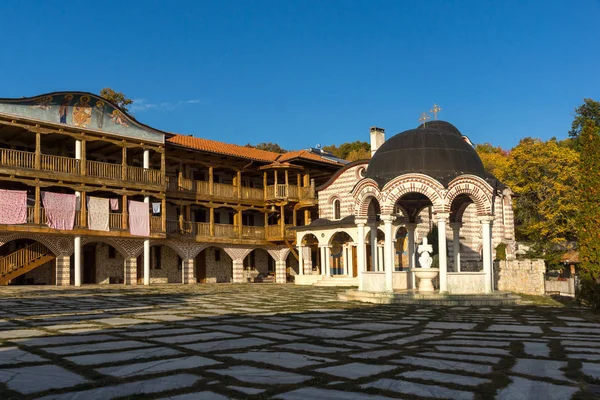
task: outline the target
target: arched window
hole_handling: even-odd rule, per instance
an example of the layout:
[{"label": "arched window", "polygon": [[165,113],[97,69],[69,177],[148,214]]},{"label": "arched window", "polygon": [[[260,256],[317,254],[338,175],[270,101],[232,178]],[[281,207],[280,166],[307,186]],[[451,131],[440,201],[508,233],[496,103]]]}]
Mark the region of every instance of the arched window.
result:
[{"label": "arched window", "polygon": [[335,199],[333,202],[333,218],[334,220],[338,220],[341,219],[341,206],[340,201],[339,199]]}]

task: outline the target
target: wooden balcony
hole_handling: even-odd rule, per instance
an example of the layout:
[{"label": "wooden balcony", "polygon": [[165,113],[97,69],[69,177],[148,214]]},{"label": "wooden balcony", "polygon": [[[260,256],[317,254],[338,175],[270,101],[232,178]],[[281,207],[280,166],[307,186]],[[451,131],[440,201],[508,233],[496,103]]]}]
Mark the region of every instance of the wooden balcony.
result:
[{"label": "wooden balcony", "polygon": [[266,200],[283,200],[296,201],[313,200],[316,198],[313,187],[299,187],[295,185],[269,185],[265,189],[254,188],[243,186],[240,188],[234,185],[217,183],[213,183],[211,189],[211,183],[207,181],[200,181],[183,178],[167,177],[167,191],[182,194],[186,193],[197,197],[216,198],[226,200],[239,200],[262,203]]},{"label": "wooden balcony", "polygon": [[[242,226],[241,233],[238,227],[230,224],[212,224],[206,223],[183,221],[167,220],[167,235],[171,235],[196,239],[200,241],[204,240],[219,239],[234,240],[273,241],[280,241],[284,239],[281,233],[281,225],[263,227],[261,226]],[[291,230],[292,225],[286,225],[284,230],[286,239],[291,240],[295,239],[295,231]]]},{"label": "wooden balcony", "polygon": [[107,163],[88,160],[85,163],[85,169],[82,168],[82,161],[74,158],[43,154],[39,154],[39,164],[37,161],[36,153],[7,149],[0,149],[0,166],[13,168],[43,171],[60,174],[78,175],[82,176],[85,175],[93,177],[121,181],[125,180],[138,183],[157,185],[163,185],[163,180],[161,170],[148,169],[131,166],[124,166],[120,164]]}]

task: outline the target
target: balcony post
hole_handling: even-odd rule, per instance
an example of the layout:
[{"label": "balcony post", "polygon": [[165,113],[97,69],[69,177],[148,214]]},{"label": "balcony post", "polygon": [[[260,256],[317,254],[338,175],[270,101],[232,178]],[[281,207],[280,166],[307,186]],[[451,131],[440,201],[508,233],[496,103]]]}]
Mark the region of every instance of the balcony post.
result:
[{"label": "balcony post", "polygon": [[211,207],[209,209],[209,232],[211,237],[214,237],[214,209],[215,208]]},{"label": "balcony post", "polygon": [[278,191],[277,193],[278,177],[278,171],[276,170],[274,170],[274,196],[275,200],[277,197]]},{"label": "balcony post", "polygon": [[36,134],[36,138],[35,157],[35,169],[40,171],[41,167],[41,137],[40,128],[38,127]]},{"label": "balcony post", "polygon": [[265,239],[269,238],[268,237],[268,231],[269,227],[268,222],[268,212],[265,212],[264,215],[264,223],[265,231],[264,229],[265,235]]},{"label": "balcony post", "polygon": [[266,170],[263,174],[263,185],[264,197],[264,201],[268,200],[267,199],[267,174]]},{"label": "balcony post", "polygon": [[241,171],[238,170],[237,173],[237,184],[238,198],[240,198],[241,200],[242,194],[241,186],[242,188],[241,179]]},{"label": "balcony post", "polygon": [[289,197],[289,188],[288,190],[289,184],[289,174],[287,168],[285,171],[284,169],[285,183],[285,198]]},{"label": "balcony post", "polygon": [[280,207],[280,223],[281,237],[284,238],[285,236],[285,224],[284,211],[284,207],[282,204]]},{"label": "balcony post", "polygon": [[127,230],[128,228],[128,204],[127,195],[123,195],[122,198],[122,229]]},{"label": "balcony post", "polygon": [[35,195],[34,216],[34,223],[36,224],[40,224],[41,217],[40,198],[40,187],[36,185],[35,190]]},{"label": "balcony post", "polygon": [[166,184],[166,157],[165,150],[163,147],[161,154],[161,184],[164,185]]},{"label": "balcony post", "polygon": [[150,167],[150,153],[148,149],[144,149],[143,152],[143,168],[145,169],[149,169]]},{"label": "balcony post", "polygon": [[304,212],[304,225],[309,225],[311,222],[311,217],[310,210],[306,209]]},{"label": "balcony post", "polygon": [[[122,152],[122,180],[126,181],[127,179],[127,148],[124,146],[123,145]],[[124,209],[126,208],[124,204]]]},{"label": "balcony post", "polygon": [[310,197],[313,198],[315,197],[315,183],[314,179],[311,179],[310,184]]},{"label": "balcony post", "polygon": [[292,214],[293,212],[293,218],[292,225],[295,226],[297,225],[297,211],[294,207]]},{"label": "balcony post", "polygon": [[82,227],[86,227],[87,225],[87,199],[86,192],[81,192],[80,195],[81,202],[80,213],[80,226]]},{"label": "balcony post", "polygon": [[240,208],[237,213],[237,219],[238,233],[238,237],[241,238],[242,238],[242,211]]},{"label": "balcony post", "polygon": [[80,174],[84,176],[87,174],[86,152],[86,140],[81,140],[81,144],[80,165]]},{"label": "balcony post", "polygon": [[166,216],[167,218],[166,205],[166,197],[163,197],[161,201],[161,218],[162,232],[165,233],[166,233],[166,229],[167,221]]}]

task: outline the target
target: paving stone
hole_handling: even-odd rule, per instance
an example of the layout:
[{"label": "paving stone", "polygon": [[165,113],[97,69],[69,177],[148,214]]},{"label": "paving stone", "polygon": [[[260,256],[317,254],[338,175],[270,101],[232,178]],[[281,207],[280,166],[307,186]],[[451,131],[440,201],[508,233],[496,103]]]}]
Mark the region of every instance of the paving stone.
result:
[{"label": "paving stone", "polygon": [[357,362],[353,363],[322,368],[315,370],[315,372],[324,373],[348,379],[356,379],[378,374],[398,368],[397,366],[391,365],[382,365],[366,364]]},{"label": "paving stone", "polygon": [[466,347],[442,346],[436,346],[437,350],[442,352],[469,353],[481,354],[496,355],[509,355],[509,351],[504,349],[490,348]]},{"label": "paving stone", "polygon": [[444,329],[444,330],[448,329],[453,330],[470,330],[475,328],[476,324],[472,323],[466,323],[444,322],[429,322],[426,326],[426,328],[435,329]]},{"label": "paving stone", "polygon": [[508,347],[510,344],[510,342],[504,341],[480,340],[481,339],[473,340],[467,340],[451,339],[449,340],[431,341],[427,344],[440,345],[445,345],[449,346],[453,345],[458,346],[470,346],[493,347]]},{"label": "paving stone", "polygon": [[536,381],[518,377],[509,377],[513,381],[505,388],[498,391],[496,398],[498,400],[560,400],[569,399],[579,390],[577,387],[558,385],[540,381]]},{"label": "paving stone", "polygon": [[523,333],[530,333],[539,334],[544,333],[540,327],[536,326],[514,325],[510,325],[498,324],[496,325],[492,325],[487,328],[487,332],[488,331],[492,332],[497,331],[518,332]]},{"label": "paving stone", "polygon": [[362,349],[373,349],[382,347],[383,343],[368,343],[357,341],[349,340],[327,339],[322,342],[347,347],[356,347]]},{"label": "paving stone", "polygon": [[14,340],[11,341],[28,346],[33,346],[40,347],[69,344],[84,343],[102,342],[114,340],[119,340],[119,337],[102,334],[97,335],[68,336],[54,336],[39,338]]},{"label": "paving stone", "polygon": [[411,336],[391,341],[388,343],[399,345],[403,345],[408,343],[412,343],[414,342],[432,338],[437,336],[438,335],[426,334],[421,334],[419,335]]},{"label": "paving stone", "polygon": [[589,333],[600,334],[600,329],[590,328],[580,327],[574,328],[576,327],[550,327],[550,329],[556,332],[565,333]]},{"label": "paving stone", "polygon": [[4,368],[0,369],[0,382],[6,384],[8,388],[23,394],[28,394],[53,389],[60,389],[70,387],[87,382],[85,378],[81,376],[54,365],[41,365],[35,366],[16,368]]},{"label": "paving stone", "polygon": [[261,389],[248,387],[236,386],[228,386],[229,389],[235,390],[245,394],[252,395],[261,393],[265,391],[265,389]]},{"label": "paving stone", "polygon": [[328,347],[310,344],[304,343],[288,343],[286,344],[274,346],[274,347],[287,349],[292,350],[305,351],[315,353],[324,353],[322,354],[345,352],[350,350],[346,349],[334,347]]},{"label": "paving stone", "polygon": [[399,351],[395,350],[388,349],[386,350],[378,350],[366,352],[355,354],[350,355],[351,358],[368,359],[376,359],[390,356],[399,353]]},{"label": "paving stone", "polygon": [[190,393],[168,397],[161,398],[163,400],[229,400],[229,397],[209,391],[205,391],[201,392]]},{"label": "paving stone", "polygon": [[527,341],[523,343],[524,347],[524,351],[527,355],[541,357],[550,357],[550,349],[546,343],[543,343]]},{"label": "paving stone", "polygon": [[500,357],[486,356],[467,354],[458,354],[435,352],[426,352],[422,353],[419,353],[419,356],[442,358],[468,361],[489,363],[496,364],[502,359]]},{"label": "paving stone", "polygon": [[114,326],[125,326],[145,323],[148,322],[140,319],[128,318],[101,318],[103,319],[98,319],[94,321],[96,322]]},{"label": "paving stone", "polygon": [[263,337],[281,340],[290,341],[300,340],[305,339],[302,337],[288,334],[284,334],[275,332],[252,332],[251,334],[255,336]]},{"label": "paving stone", "polygon": [[135,395],[151,394],[189,387],[195,384],[201,377],[190,374],[178,374],[176,375],[170,375],[166,377],[160,377],[142,381],[133,382],[112,386],[107,386],[83,391],[60,394],[48,395],[37,400],[102,400]]},{"label": "paving stone", "polygon": [[27,352],[16,347],[0,347],[0,366],[23,363],[38,362],[49,361],[39,356],[28,352]]},{"label": "paving stone", "polygon": [[182,354],[181,352],[173,349],[161,347],[154,347],[150,348],[145,348],[134,350],[109,353],[99,353],[78,356],[66,357],[67,360],[79,365],[97,365],[122,361],[131,361],[159,357],[167,357]]},{"label": "paving stone", "polygon": [[109,375],[121,378],[134,376],[142,374],[148,374],[185,369],[187,370],[207,366],[212,366],[220,363],[220,362],[203,357],[197,356],[190,356],[188,357],[170,359],[150,361],[146,362],[126,365],[102,368],[95,370],[98,372],[105,375]]},{"label": "paving stone", "polygon": [[383,331],[392,330],[403,329],[401,328],[407,329],[413,327],[410,325],[402,325],[387,323],[364,323],[360,324],[350,324],[339,326],[337,327],[340,328],[355,330],[375,331],[379,332]]},{"label": "paving stone", "polygon": [[420,357],[406,356],[401,359],[391,361],[396,363],[403,364],[425,367],[440,370],[461,370],[463,371],[481,374],[487,374],[492,371],[492,367],[488,365],[470,363],[458,361],[439,359],[422,358]]},{"label": "paving stone", "polygon": [[218,339],[224,339],[237,338],[241,336],[234,334],[222,332],[206,332],[204,333],[200,333],[183,335],[163,337],[154,338],[151,340],[163,343],[172,344],[187,343],[203,341]]},{"label": "paving stone", "polygon": [[198,329],[188,328],[177,328],[175,329],[169,329],[149,330],[130,332],[124,332],[123,335],[133,337],[152,337],[169,336],[187,334],[198,333]]},{"label": "paving stone", "polygon": [[300,368],[311,365],[316,365],[329,362],[334,362],[335,360],[322,357],[313,356],[295,353],[285,352],[257,351],[251,351],[246,353],[228,354],[223,355],[229,357],[239,360],[259,362],[278,366],[293,369]]},{"label": "paving stone", "polygon": [[415,395],[427,398],[464,400],[470,400],[474,398],[474,394],[470,392],[451,389],[439,386],[423,384],[395,379],[389,379],[385,378],[374,382],[361,385],[362,388],[375,388],[383,390],[393,391],[402,394]]},{"label": "paving stone", "polygon": [[582,373],[591,377],[595,379],[600,379],[600,364],[594,363],[585,362],[583,363],[582,364],[581,371]]},{"label": "paving stone", "polygon": [[183,345],[182,347],[192,350],[203,352],[211,352],[223,350],[227,350],[244,348],[257,346],[261,346],[273,343],[272,341],[256,338],[242,338],[240,339],[234,339],[218,341],[204,342],[197,343],[193,344]]},{"label": "paving stone", "polygon": [[44,351],[55,354],[63,355],[67,354],[88,353],[115,350],[127,350],[135,348],[149,347],[154,345],[145,342],[135,341],[127,340],[129,341],[122,341],[106,342],[90,344],[82,344],[70,346],[62,346],[45,348]]},{"label": "paving stone", "polygon": [[415,379],[420,379],[444,383],[449,383],[467,386],[476,386],[490,382],[490,380],[476,377],[453,374],[439,372],[426,370],[419,370],[415,371],[409,371],[398,374],[399,377]]},{"label": "paving stone", "polygon": [[576,353],[569,353],[568,356],[569,358],[578,359],[582,359],[592,361],[600,361],[600,354],[596,354]]},{"label": "paving stone", "polygon": [[331,339],[351,337],[367,333],[362,331],[347,329],[316,328],[311,329],[302,329],[293,331],[294,334],[308,336],[316,338],[333,338]]},{"label": "paving stone", "polygon": [[226,375],[247,383],[253,383],[260,382],[263,384],[271,385],[282,384],[297,384],[313,378],[307,376],[278,370],[264,369],[248,366],[238,365],[226,369],[212,370],[207,370],[210,372],[221,375]]},{"label": "paving stone", "polygon": [[34,329],[14,329],[10,330],[6,330],[0,331],[0,339],[10,339],[27,338],[48,335],[48,333],[40,330]]},{"label": "paving stone", "polygon": [[308,387],[273,396],[274,399],[289,400],[304,400],[308,399],[331,400],[390,400],[393,398],[376,395],[372,395],[364,393],[353,392],[333,390],[310,387]]}]

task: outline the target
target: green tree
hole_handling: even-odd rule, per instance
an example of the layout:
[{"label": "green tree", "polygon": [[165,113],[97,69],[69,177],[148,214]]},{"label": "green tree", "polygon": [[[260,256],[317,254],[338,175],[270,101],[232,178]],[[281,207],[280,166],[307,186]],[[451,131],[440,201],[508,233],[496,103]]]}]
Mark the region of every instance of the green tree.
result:
[{"label": "green tree", "polygon": [[552,249],[556,244],[575,239],[577,235],[576,221],[577,211],[577,191],[579,156],[578,152],[562,145],[554,139],[544,142],[538,139],[525,138],[510,152],[508,165],[502,177],[504,182],[517,194],[514,204],[517,240],[533,241],[539,249],[547,251]]},{"label": "green tree", "polygon": [[594,120],[588,120],[584,124],[579,136],[582,151],[579,169],[580,177],[578,192],[579,198],[578,231],[578,244],[580,255],[581,268],[587,278],[597,280],[600,276],[600,138],[599,129]]},{"label": "green tree", "polygon": [[134,102],[121,92],[117,92],[110,88],[103,88],[100,92],[100,96],[112,102],[118,106],[123,110],[127,112],[129,111],[128,106]]},{"label": "green tree", "polygon": [[370,158],[370,147],[369,143],[361,141],[356,141],[352,142],[341,143],[339,147],[334,144],[328,146],[324,146],[322,149],[331,152],[335,156],[339,158],[351,161],[355,161],[361,159],[366,159]]},{"label": "green tree", "polygon": [[591,121],[596,127],[600,127],[600,103],[590,98],[584,98],[584,103],[575,109],[575,114],[569,134],[569,137],[573,138],[575,142],[574,145],[577,150],[581,150],[580,135],[586,122],[587,121]]},{"label": "green tree", "polygon": [[288,152],[285,150],[279,145],[275,143],[269,142],[264,142],[256,145],[253,145],[249,143],[244,147],[255,148],[261,150],[273,152],[282,154]]}]

